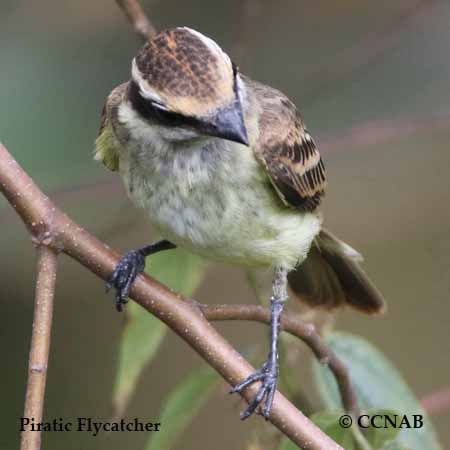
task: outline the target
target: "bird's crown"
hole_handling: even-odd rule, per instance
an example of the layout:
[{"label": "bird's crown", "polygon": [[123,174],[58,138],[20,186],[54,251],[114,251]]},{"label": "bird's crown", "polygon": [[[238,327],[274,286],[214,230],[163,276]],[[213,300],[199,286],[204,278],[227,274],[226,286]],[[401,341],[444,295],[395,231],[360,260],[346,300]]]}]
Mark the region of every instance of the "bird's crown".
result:
[{"label": "bird's crown", "polygon": [[133,61],[132,70],[132,79],[139,86],[140,94],[147,99],[161,105],[162,108],[188,116],[195,117],[200,117],[208,115],[230,103],[235,95],[235,76],[233,66],[229,58],[214,41],[198,32],[186,27],[181,27],[164,31],[151,38],[140,51]]}]

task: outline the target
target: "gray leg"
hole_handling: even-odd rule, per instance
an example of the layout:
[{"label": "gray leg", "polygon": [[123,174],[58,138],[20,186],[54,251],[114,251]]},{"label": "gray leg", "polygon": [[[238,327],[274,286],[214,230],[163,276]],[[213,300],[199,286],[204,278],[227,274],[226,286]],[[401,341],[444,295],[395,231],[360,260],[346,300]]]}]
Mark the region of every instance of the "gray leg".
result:
[{"label": "gray leg", "polygon": [[232,389],[230,393],[240,392],[248,386],[259,380],[262,384],[253,400],[245,411],[241,415],[241,419],[244,420],[250,416],[264,400],[264,404],[262,412],[266,420],[269,416],[278,382],[278,339],[280,327],[280,320],[286,299],[287,301],[287,270],[280,268],[276,269],[272,286],[273,294],[271,298],[270,348],[269,354],[267,360],[260,369]]},{"label": "gray leg", "polygon": [[127,302],[128,294],[131,286],[135,279],[145,268],[145,257],[154,254],[158,252],[171,249],[176,248],[176,245],[167,240],[161,240],[142,248],[131,251],[121,258],[115,269],[106,284],[106,290],[109,291],[113,286],[116,290],[116,308],[119,312],[123,310],[123,305]]}]

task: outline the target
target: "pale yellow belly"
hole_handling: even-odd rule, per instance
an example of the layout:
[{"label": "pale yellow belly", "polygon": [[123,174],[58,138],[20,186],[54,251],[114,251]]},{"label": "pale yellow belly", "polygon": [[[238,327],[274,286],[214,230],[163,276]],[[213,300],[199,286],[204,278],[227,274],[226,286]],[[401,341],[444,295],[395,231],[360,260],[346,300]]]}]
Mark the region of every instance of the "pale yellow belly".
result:
[{"label": "pale yellow belly", "polygon": [[150,168],[147,159],[136,161],[131,165],[127,157],[120,161],[120,169],[130,198],[139,206],[146,210],[151,221],[161,235],[178,245],[211,259],[249,266],[283,266],[290,269],[305,258],[313,240],[320,230],[321,220],[317,214],[296,211],[284,206],[268,181],[267,176],[255,159],[250,149],[242,146],[218,148],[212,162],[200,157],[201,150],[167,153],[166,159],[157,160]]},{"label": "pale yellow belly", "polygon": [[163,181],[152,187],[152,196],[146,196],[143,207],[147,210],[151,221],[163,236],[176,244],[208,258],[225,262],[248,266],[281,266],[292,268],[305,258],[313,240],[320,230],[321,220],[317,214],[309,213],[302,213],[286,208],[272,197],[272,192],[265,192],[263,187],[260,191],[254,185],[228,186],[212,184],[206,189],[190,190],[186,196],[182,189],[177,189],[172,180],[166,187]]}]

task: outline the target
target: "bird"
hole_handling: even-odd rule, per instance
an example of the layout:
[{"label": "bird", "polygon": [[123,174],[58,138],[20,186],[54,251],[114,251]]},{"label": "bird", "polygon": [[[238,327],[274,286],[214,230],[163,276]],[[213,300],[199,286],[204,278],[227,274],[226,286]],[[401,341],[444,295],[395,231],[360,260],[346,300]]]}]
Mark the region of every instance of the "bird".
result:
[{"label": "bird", "polygon": [[327,182],[323,159],[296,106],[281,92],[246,76],[214,40],[188,27],[178,27],[162,31],[149,39],[132,60],[130,79],[113,89],[106,101],[95,146],[95,159],[101,161],[107,168],[120,174],[127,194],[133,203],[147,212],[150,222],[163,239],[126,254],[120,260],[107,283],[107,289],[114,288],[117,310],[121,311],[127,300],[131,285],[145,267],[145,258],[157,252],[181,247],[209,259],[247,268],[264,268],[272,278],[270,302],[270,348],[267,359],[253,374],[232,388],[231,393],[240,393],[254,382],[261,382],[257,393],[241,416],[244,420],[256,411],[268,419],[279,379],[278,342],[281,317],[289,291],[312,307],[329,309],[348,305],[370,315],[385,311],[384,298],[360,267],[362,255],[323,227],[323,218],[319,208]]}]

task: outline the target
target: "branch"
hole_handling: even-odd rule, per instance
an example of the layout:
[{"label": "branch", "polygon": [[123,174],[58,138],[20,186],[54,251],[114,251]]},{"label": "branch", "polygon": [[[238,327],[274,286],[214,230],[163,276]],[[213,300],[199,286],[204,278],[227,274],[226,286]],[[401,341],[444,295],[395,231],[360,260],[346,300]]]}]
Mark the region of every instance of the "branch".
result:
[{"label": "branch", "polygon": [[259,23],[259,16],[261,15],[262,5],[260,4],[260,0],[243,0],[240,5],[241,9],[241,13],[239,15],[239,24],[238,31],[234,45],[234,57],[237,62],[242,62],[246,59],[246,64],[251,65],[249,58],[251,56],[246,53],[252,40],[256,35],[253,25]]},{"label": "branch", "polygon": [[[356,417],[359,413],[356,395],[352,387],[348,371],[346,367],[326,344],[316,331],[314,325],[305,323],[298,318],[294,318],[282,316],[280,324],[282,329],[299,338],[307,344],[317,358],[319,362],[329,367],[335,377],[340,393],[344,409]],[[270,324],[270,314],[269,310],[261,306],[255,305],[203,305],[198,306],[207,319],[211,321],[242,320],[255,321]]]},{"label": "branch", "polygon": [[391,120],[380,120],[370,121],[360,124],[341,133],[321,139],[321,147],[324,152],[336,151],[342,149],[347,150],[375,145],[379,146],[395,139],[405,139],[413,135],[420,133],[430,132],[436,130],[448,130],[450,123],[450,109],[449,108],[424,116],[413,116],[407,115]]},{"label": "branch", "polygon": [[[106,280],[120,259],[117,254],[74,222],[45,196],[12,157],[4,146],[0,144],[0,189],[22,219],[36,242],[56,251],[62,251],[79,262],[102,279]],[[201,313],[184,298],[174,293],[158,282],[145,275],[140,275],[131,288],[130,297],[161,320],[184,340],[211,366],[230,384],[234,385],[254,372],[254,368],[217,332]],[[301,448],[315,450],[342,449],[292,405],[283,395],[277,392],[269,420],[282,432]],[[249,402],[254,396],[259,386],[255,384],[246,389],[242,396]]]},{"label": "branch", "polygon": [[450,409],[450,385],[440,390],[433,392],[420,400],[423,407],[430,415],[442,413]]},{"label": "branch", "polygon": [[[53,302],[55,286],[57,265],[57,255],[55,251],[45,246],[38,246],[37,275],[35,297],[35,304],[28,372],[28,380],[23,418],[33,419],[37,423],[42,422],[46,382],[50,343],[53,308]],[[41,431],[24,430],[21,435],[21,450],[39,450],[41,441]]]},{"label": "branch", "polygon": [[[370,32],[365,36],[360,37],[353,45],[338,52],[335,56],[316,66],[308,70],[302,81],[302,85],[308,87],[307,91],[303,96],[303,101],[315,101],[331,83],[348,77],[350,79],[364,69],[378,62],[388,51],[398,44],[402,35],[414,25],[417,17],[427,12],[437,4],[434,0],[418,0],[415,4],[409,5],[386,25],[379,30]],[[329,70],[331,66],[334,70]]]},{"label": "branch", "polygon": [[150,38],[157,33],[156,29],[145,14],[142,9],[142,8],[137,0],[115,0],[119,6],[123,11],[133,28],[137,35],[145,42]]}]

